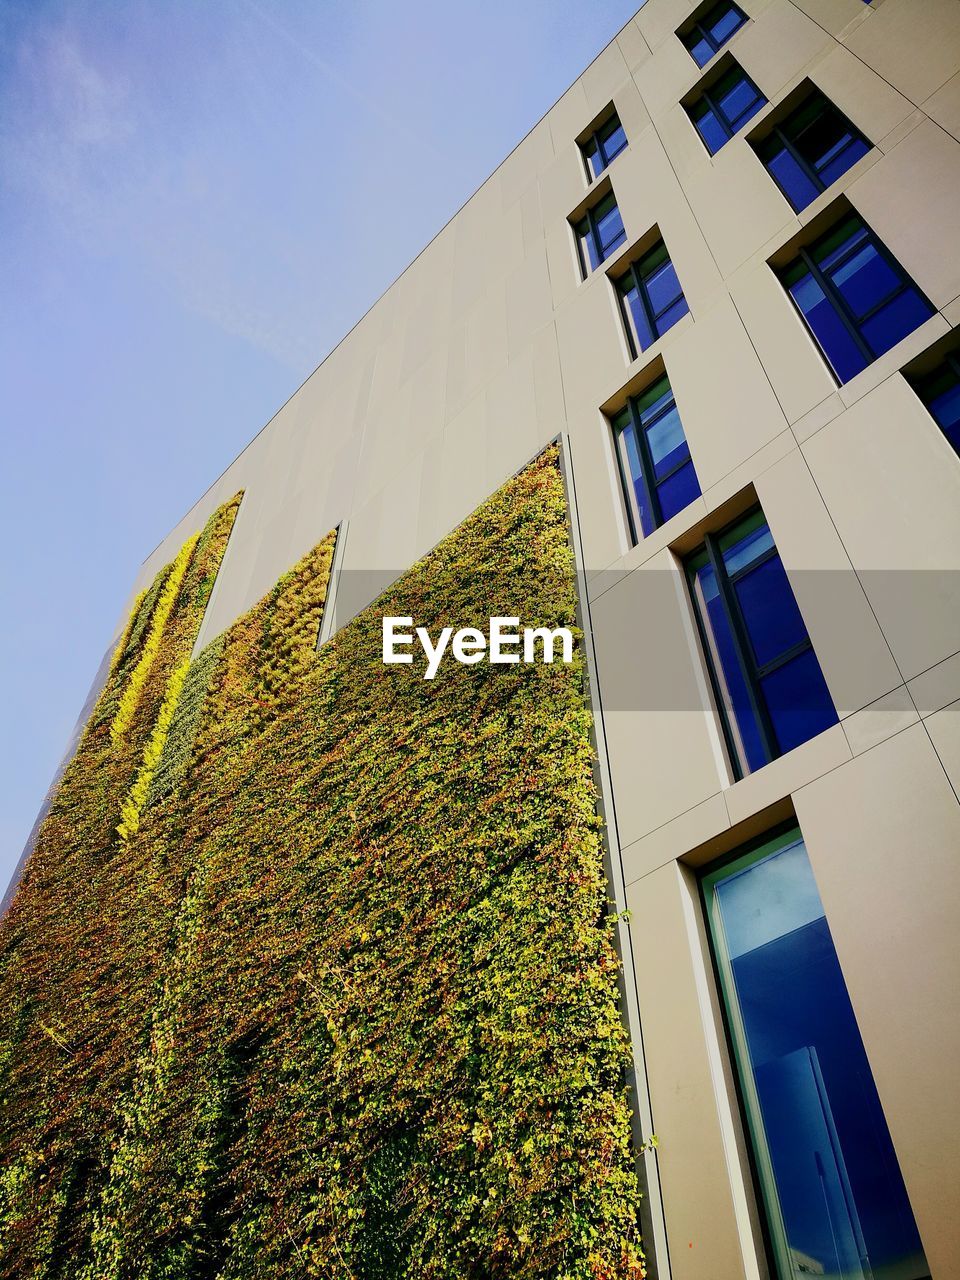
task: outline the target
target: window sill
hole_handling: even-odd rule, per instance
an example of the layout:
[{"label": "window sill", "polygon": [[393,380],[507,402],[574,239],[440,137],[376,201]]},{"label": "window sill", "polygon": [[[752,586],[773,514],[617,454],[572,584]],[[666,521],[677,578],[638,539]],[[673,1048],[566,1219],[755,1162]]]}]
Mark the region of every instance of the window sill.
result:
[{"label": "window sill", "polygon": [[801,788],[854,758],[841,724],[837,723],[816,736],[728,787],[724,792],[731,824],[735,825],[746,820],[779,801],[787,798]]}]

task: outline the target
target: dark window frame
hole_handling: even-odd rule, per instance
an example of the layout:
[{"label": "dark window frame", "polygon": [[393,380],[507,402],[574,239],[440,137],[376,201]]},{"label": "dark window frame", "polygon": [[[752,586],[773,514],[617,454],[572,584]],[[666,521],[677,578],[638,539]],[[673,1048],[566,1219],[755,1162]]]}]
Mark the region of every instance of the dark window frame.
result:
[{"label": "dark window frame", "polygon": [[[665,519],[658,488],[689,464],[695,466],[684,429],[683,435],[687,448],[686,456],[675,463],[667,473],[658,477],[646,433],[673,410],[677,410],[677,415],[682,428],[682,422],[668,375],[664,373],[640,392],[629,397],[626,405],[610,418],[618,469],[633,545],[638,545],[648,534],[638,527],[631,496],[634,481],[625,468],[619,437],[628,424],[617,426],[624,413],[629,413],[629,425],[632,425],[642,472],[642,476],[654,519],[654,531],[663,525],[670,516]],[[671,399],[646,422],[642,421],[641,399],[661,384],[666,383]]]},{"label": "dark window frame", "polygon": [[[740,64],[732,60],[732,65],[706,87],[700,89],[696,97],[686,105],[686,112],[703,146],[711,156],[718,154],[726,144],[738,135],[764,106],[769,105],[769,100]],[[729,118],[720,106],[713,91],[737,73],[752,88],[760,105],[744,119],[745,112],[741,112],[737,123]],[[725,135],[725,142],[713,151],[697,125],[696,111],[705,103],[709,113],[711,113]]]},{"label": "dark window frame", "polygon": [[769,523],[761,505],[756,503],[719,529],[705,533],[703,543],[683,558],[683,565],[702,650],[723,731],[728,753],[737,781],[746,776],[726,707],[723,691],[711,652],[711,641],[695,593],[696,574],[704,554],[713,571],[719,598],[730,632],[733,647],[766,758],[763,767],[786,754],[779,747],[774,726],[762,691],[761,680],[807,651],[816,652],[804,619],[805,638],[763,665],[756,662],[740,605],[733,588],[741,578],[780,554],[771,530],[772,546],[731,576],[726,569],[720,544],[722,538],[737,527],[759,516],[769,529]]},{"label": "dark window frame", "polygon": [[[930,316],[936,313],[936,309],[875,232],[855,211],[850,210],[812,243],[799,246],[795,256],[776,273],[791,303],[827,364],[838,385],[845,385],[839,377],[829,356],[791,292],[791,283],[796,283],[803,275],[788,284],[788,279],[801,264],[821,290],[868,367],[887,352],[875,353],[859,329],[881,310],[908,291],[915,291],[930,308]],[[846,252],[831,265],[830,272],[836,272],[869,242],[898,279],[899,286],[877,302],[858,319],[837,286],[815,259],[816,248],[837,234],[848,223],[857,223],[866,234],[863,238],[854,231],[849,238],[851,243]]]},{"label": "dark window frame", "polygon": [[[820,174],[805,158],[784,126],[800,112],[809,106],[818,96],[829,112],[838,117],[850,131],[851,137],[844,150],[859,141],[865,143],[868,149],[872,149],[873,143],[819,88],[815,88],[785,116],[774,123],[770,131],[751,145],[766,170],[795,212],[801,212],[805,205],[798,209],[790,196],[771,169],[764,151],[768,150],[771,140],[776,138],[814,188],[821,194],[834,184],[825,184]],[[833,181],[839,181],[840,174]]]},{"label": "dark window frame", "polygon": [[[583,213],[572,225],[574,233],[579,263],[583,280],[586,280],[627,241],[626,230],[624,225],[614,242],[604,251],[600,235],[597,214],[597,210],[610,199],[619,212],[619,208],[612,188],[599,199],[585,209]],[[598,263],[594,265],[585,258],[583,240],[588,235],[597,255]],[[587,226],[587,231],[582,230],[585,222]]]},{"label": "dark window frame", "polygon": [[[626,271],[614,280],[622,319],[632,360],[636,360],[643,350],[647,350],[673,326],[669,326],[661,332],[657,322],[682,299],[686,304],[686,298],[670,253],[661,237],[649,250],[632,261]],[[645,282],[652,272],[668,262],[674,267],[679,291],[675,298],[658,311],[654,312]],[[627,296],[631,289],[636,289],[637,295],[654,341],[645,348],[634,334],[634,325]],[[662,249],[663,259],[652,266],[644,275],[640,276],[639,269]]]},{"label": "dark window frame", "polygon": [[[719,51],[725,47],[750,19],[748,15],[732,0],[719,0],[691,23],[678,31],[678,37],[698,67],[705,67]],[[742,19],[722,42],[717,43],[704,23],[710,16],[722,7],[734,10]],[[695,33],[712,50],[711,55],[702,63],[696,58],[690,44],[696,44]]]},{"label": "dark window frame", "polygon": [[[595,128],[579,144],[589,183],[597,182],[613,160],[623,152],[629,144],[626,132],[617,112],[615,110],[603,123]],[[624,138],[623,144],[610,154],[606,148],[606,142],[617,128],[622,130]],[[603,162],[597,173],[591,171],[590,154],[588,150],[591,146],[596,149],[596,153]]]}]

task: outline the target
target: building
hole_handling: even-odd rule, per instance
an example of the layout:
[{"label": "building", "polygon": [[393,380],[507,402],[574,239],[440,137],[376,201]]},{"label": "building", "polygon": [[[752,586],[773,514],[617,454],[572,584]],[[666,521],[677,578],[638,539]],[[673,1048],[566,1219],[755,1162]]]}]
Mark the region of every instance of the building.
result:
[{"label": "building", "polygon": [[245,494],[195,651],[253,605],[306,550],[337,526],[338,627],[558,436],[574,508],[614,890],[632,916],[624,934],[627,1015],[637,1065],[639,1128],[660,1142],[645,1158],[644,1242],[651,1275],[679,1280],[828,1276],[947,1280],[960,1273],[960,1217],[956,1214],[960,957],[954,916],[960,888],[960,332],[960,9],[955,0],[649,0],[148,558],[134,591],[143,590],[191,532],[241,488]]}]

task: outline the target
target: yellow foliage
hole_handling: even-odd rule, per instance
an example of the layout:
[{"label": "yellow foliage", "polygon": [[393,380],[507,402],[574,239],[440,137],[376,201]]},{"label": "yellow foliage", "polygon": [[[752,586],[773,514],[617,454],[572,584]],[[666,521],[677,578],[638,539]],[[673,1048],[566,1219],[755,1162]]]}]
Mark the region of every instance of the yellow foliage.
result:
[{"label": "yellow foliage", "polygon": [[110,728],[110,740],[117,746],[122,740],[132,720],[141,693],[152,665],[160,650],[164,629],[178,597],[182,583],[200,535],[197,533],[185,542],[177,556],[172,570],[160,597],[141,656],[121,697],[118,709]]}]

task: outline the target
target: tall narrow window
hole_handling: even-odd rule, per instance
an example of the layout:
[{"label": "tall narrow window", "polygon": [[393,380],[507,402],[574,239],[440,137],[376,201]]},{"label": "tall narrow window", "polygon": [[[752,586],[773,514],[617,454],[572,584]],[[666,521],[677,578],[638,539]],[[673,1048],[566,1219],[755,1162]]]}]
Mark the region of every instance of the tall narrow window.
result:
[{"label": "tall narrow window", "polygon": [[634,540],[648,535],[699,496],[701,491],[672,391],[667,377],[662,377],[640,396],[631,398],[627,405],[612,421],[617,447],[622,482],[627,503]]},{"label": "tall narrow window", "polygon": [[626,135],[618,116],[615,113],[594,131],[586,141],[580,144],[589,179],[594,180],[608,167],[611,162],[627,145]]},{"label": "tall narrow window", "polygon": [[762,511],[758,508],[718,535],[707,535],[703,548],[686,561],[689,580],[713,680],[733,758],[740,776],[750,773],[837,723],[838,717],[780,557]]},{"label": "tall narrow window", "polygon": [[677,34],[699,67],[704,67],[715,54],[747,22],[747,15],[731,0],[719,0],[687,29],[682,29]]},{"label": "tall narrow window", "polygon": [[930,373],[912,380],[914,388],[956,453],[960,456],[960,358],[957,353],[950,353],[939,366]]},{"label": "tall narrow window", "polygon": [[625,274],[617,280],[617,288],[633,358],[651,345],[689,310],[674,267],[662,239],[649,252],[632,264]]},{"label": "tall narrow window", "polygon": [[735,64],[730,70],[700,95],[687,109],[689,115],[709,152],[714,155],[768,102],[759,89],[739,66]]},{"label": "tall narrow window", "polygon": [[842,113],[818,90],[813,90],[796,109],[775,125],[771,133],[754,145],[759,157],[794,209],[802,210],[870,150],[870,143]]},{"label": "tall narrow window", "polygon": [[794,261],[780,273],[783,284],[831,366],[840,384],[848,381],[934,314],[934,308],[886,248],[856,214],[850,216],[807,248],[802,248]]},{"label": "tall narrow window", "polygon": [[626,241],[626,231],[614,196],[612,192],[587,211],[573,227],[577,240],[581,271],[584,279]]},{"label": "tall narrow window", "polygon": [[779,1280],[821,1276],[836,1280],[929,1279],[930,1273],[864,1047],[801,834],[796,828],[706,875],[702,882],[709,928]]}]

